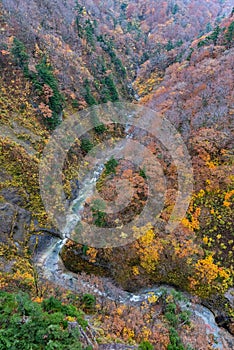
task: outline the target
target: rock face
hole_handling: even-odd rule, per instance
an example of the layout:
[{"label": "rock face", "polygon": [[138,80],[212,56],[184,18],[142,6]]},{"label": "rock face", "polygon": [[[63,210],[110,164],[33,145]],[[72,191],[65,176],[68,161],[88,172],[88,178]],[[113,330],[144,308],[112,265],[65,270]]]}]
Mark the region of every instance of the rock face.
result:
[{"label": "rock face", "polygon": [[[24,240],[25,236],[26,228],[30,223],[31,219],[31,215],[30,212],[18,206],[8,202],[2,202],[0,205],[0,230],[1,234],[0,237],[0,241],[6,242],[10,236],[16,241],[20,241]],[[15,201],[17,200],[17,197],[13,197],[12,200]]]},{"label": "rock face", "polygon": [[230,288],[225,294],[225,297],[229,300],[231,307],[233,307],[234,309],[234,288]]},{"label": "rock face", "polygon": [[40,233],[40,235],[31,235],[28,244],[29,248],[31,252],[33,252],[34,259],[36,259],[39,254],[41,254],[49,248],[53,243],[57,241],[57,237],[56,239],[53,235],[45,233]]},{"label": "rock face", "polygon": [[71,199],[70,199],[71,201],[77,198],[79,194],[80,185],[79,180],[75,179],[74,179],[70,181],[71,189]]},{"label": "rock face", "polygon": [[2,216],[2,226],[0,223],[0,231],[2,228],[2,232],[5,232],[7,237],[11,234],[11,230],[13,234],[13,239],[17,241],[21,241],[25,238],[26,228],[30,223],[31,219],[31,215],[30,212],[24,209],[17,206],[15,206],[9,203],[5,203],[1,208]]},{"label": "rock face", "polygon": [[[31,219],[31,213],[22,207],[24,206],[26,193],[23,194],[19,192],[19,189],[14,187],[4,187],[0,192],[0,242],[6,243],[10,237],[13,241],[19,242],[24,240],[27,227],[30,225]],[[0,168],[0,183],[10,179],[10,175],[4,170]]]},{"label": "rock face", "polygon": [[14,209],[12,205],[8,203],[4,202],[0,204],[0,228],[1,234],[0,239],[2,242],[6,242],[6,241],[9,236],[11,231],[13,218],[14,214]]}]

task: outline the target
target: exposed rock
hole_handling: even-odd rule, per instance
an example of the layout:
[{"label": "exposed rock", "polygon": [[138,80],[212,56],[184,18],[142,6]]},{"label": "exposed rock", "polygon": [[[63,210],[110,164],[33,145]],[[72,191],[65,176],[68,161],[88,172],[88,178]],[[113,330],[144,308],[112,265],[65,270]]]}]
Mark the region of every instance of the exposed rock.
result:
[{"label": "exposed rock", "polygon": [[231,334],[234,335],[234,319],[232,319],[232,320],[228,325],[228,329]]},{"label": "exposed rock", "polygon": [[225,296],[228,300],[231,306],[234,308],[234,288],[230,288],[225,294]]},{"label": "exposed rock", "polygon": [[13,220],[15,212],[14,207],[14,206],[9,203],[3,202],[4,203],[0,203],[0,233],[1,231],[0,237],[0,241],[2,242],[6,242],[12,230]]},{"label": "exposed rock", "polygon": [[8,174],[5,170],[5,169],[0,168],[0,182],[3,182],[7,180],[10,180],[11,178],[10,174]]},{"label": "exposed rock", "polygon": [[225,315],[220,315],[216,317],[215,316],[215,320],[218,326],[226,329],[229,329],[230,319],[231,318]]},{"label": "exposed rock", "polygon": [[13,234],[14,240],[21,241],[23,241],[25,238],[26,228],[30,225],[31,219],[31,213],[28,211],[22,208],[18,207],[16,207],[17,212],[15,226],[14,224]]},{"label": "exposed rock", "polygon": [[48,248],[53,244],[53,242],[57,240],[56,238],[49,234],[44,233],[39,235],[31,235],[28,245],[29,245],[29,249],[33,252],[35,256],[46,250]]},{"label": "exposed rock", "polygon": [[68,330],[71,331],[73,329],[78,327],[78,322],[77,321],[71,322],[69,320],[68,325]]},{"label": "exposed rock", "polygon": [[7,202],[13,204],[11,205],[15,205],[22,206],[23,204],[23,199],[21,195],[19,193],[19,189],[13,187],[7,188],[5,188],[0,191],[0,195],[3,196],[6,201]]},{"label": "exposed rock", "polygon": [[26,227],[30,224],[31,216],[30,212],[16,205],[9,203],[4,202],[0,204],[0,242],[6,242],[10,236],[16,241],[23,241],[25,237]]},{"label": "exposed rock", "polygon": [[77,198],[79,194],[80,186],[80,182],[78,181],[80,180],[74,179],[70,181],[71,189],[71,199],[70,199],[71,201]]},{"label": "exposed rock", "polygon": [[8,273],[12,272],[12,268],[15,262],[15,260],[9,260],[11,261],[6,260],[2,255],[0,258],[0,270],[5,272]]}]

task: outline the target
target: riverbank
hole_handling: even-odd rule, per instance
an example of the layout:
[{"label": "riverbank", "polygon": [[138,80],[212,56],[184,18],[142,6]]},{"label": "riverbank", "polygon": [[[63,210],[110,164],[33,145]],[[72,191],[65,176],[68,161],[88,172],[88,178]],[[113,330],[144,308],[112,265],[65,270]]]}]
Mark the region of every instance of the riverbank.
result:
[{"label": "riverbank", "polygon": [[[175,290],[173,287],[164,285],[162,286],[155,286],[151,288],[142,290],[137,293],[126,292],[115,285],[110,279],[102,277],[91,277],[84,273],[76,274],[66,270],[59,255],[61,249],[65,241],[53,239],[53,243],[48,247],[46,251],[40,251],[35,255],[34,260],[37,266],[39,273],[41,279],[48,279],[54,284],[76,293],[89,293],[95,295],[99,303],[103,303],[105,299],[120,305],[130,306],[128,305],[139,307],[143,304],[148,302],[149,298],[153,295],[160,298],[160,295],[163,291],[169,293]],[[211,349],[217,349],[221,350],[226,349],[232,349],[233,337],[224,329],[217,326],[214,313],[206,307],[195,302],[196,298],[186,293],[181,293],[189,301],[180,305],[183,310],[188,310],[191,314],[191,320],[194,328],[201,327],[201,333],[211,345]]]}]

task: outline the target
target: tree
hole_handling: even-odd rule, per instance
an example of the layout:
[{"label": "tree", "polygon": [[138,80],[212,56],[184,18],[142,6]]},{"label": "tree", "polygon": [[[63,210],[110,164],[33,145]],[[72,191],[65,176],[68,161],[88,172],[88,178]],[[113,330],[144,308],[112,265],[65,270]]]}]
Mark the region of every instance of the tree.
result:
[{"label": "tree", "polygon": [[96,99],[94,97],[91,92],[90,85],[89,81],[86,78],[85,83],[85,94],[84,96],[85,100],[89,106],[96,105],[97,103]]},{"label": "tree", "polygon": [[229,47],[230,48],[234,38],[234,21],[233,21],[228,28],[225,34],[225,38],[227,47]]},{"label": "tree", "polygon": [[34,85],[42,91],[45,84],[52,90],[52,94],[48,98],[49,106],[53,113],[51,118],[47,118],[46,120],[50,128],[53,129],[60,123],[61,119],[61,115],[63,108],[64,99],[59,91],[58,82],[54,76],[53,69],[51,65],[47,63],[46,57],[44,57],[40,63],[36,66],[37,74],[32,75]]},{"label": "tree", "polygon": [[112,77],[111,76],[107,76],[106,78],[105,76],[104,82],[108,89],[110,94],[110,100],[113,102],[118,100],[119,98],[117,90]]},{"label": "tree", "polygon": [[[35,302],[31,301],[28,295],[24,293],[12,294],[4,292],[0,292],[0,311],[1,315],[0,320],[0,330],[1,328],[0,345],[0,349],[56,349],[61,350],[67,348],[75,350],[81,350],[83,347],[79,339],[80,335],[79,329],[84,328],[83,334],[88,323],[84,320],[82,312],[72,305],[63,305],[61,301],[52,297],[41,302]],[[71,329],[69,326],[73,320],[77,326]]]},{"label": "tree", "polygon": [[212,32],[210,36],[207,37],[214,42],[214,45],[218,44],[217,43],[218,37],[221,31],[220,27],[218,26],[216,26],[216,27],[213,32]]},{"label": "tree", "polygon": [[25,75],[29,74],[28,73],[28,69],[29,57],[26,51],[25,45],[20,40],[15,37],[13,41],[13,45],[11,51],[14,57],[16,63],[19,67],[23,69]]}]

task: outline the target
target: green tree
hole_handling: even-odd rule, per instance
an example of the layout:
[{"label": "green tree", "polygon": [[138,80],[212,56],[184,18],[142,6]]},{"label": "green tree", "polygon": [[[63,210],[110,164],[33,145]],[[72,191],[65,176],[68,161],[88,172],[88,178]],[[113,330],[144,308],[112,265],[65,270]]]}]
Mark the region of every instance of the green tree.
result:
[{"label": "green tree", "polygon": [[81,140],[81,148],[83,151],[88,153],[94,146],[92,142],[87,138],[85,138]]},{"label": "green tree", "polygon": [[118,161],[112,156],[105,164],[105,174],[107,175],[112,174],[114,173],[115,175],[116,170],[115,170],[118,164]]},{"label": "green tree", "polygon": [[[28,295],[24,293],[12,294],[0,291],[0,350],[35,350],[39,349],[44,350],[55,349],[64,350],[62,349],[80,350],[84,349],[79,339],[79,331],[78,324],[85,329],[87,324],[83,317],[83,313],[74,306],[63,304],[58,300],[53,297],[45,300],[40,304],[31,301]],[[69,330],[68,316],[75,318],[77,326]]]},{"label": "green tree", "polygon": [[14,59],[16,63],[19,67],[23,69],[25,75],[28,75],[28,70],[29,56],[26,51],[25,45],[19,39],[15,38],[14,38],[12,47],[11,51],[14,57]]},{"label": "green tree", "polygon": [[91,92],[90,85],[89,81],[86,79],[84,83],[85,92],[84,96],[85,100],[89,106],[96,105],[97,103],[96,99],[94,97]]},{"label": "green tree", "polygon": [[82,24],[82,13],[84,9],[84,7],[76,1],[76,4],[75,9],[77,13],[76,18],[75,20],[78,33],[79,38],[80,37],[83,37],[84,32]]},{"label": "green tree", "polygon": [[172,8],[172,14],[175,15],[179,10],[179,8],[178,4],[175,4]]},{"label": "green tree", "polygon": [[109,91],[110,100],[113,102],[118,100],[119,98],[117,90],[113,80],[111,76],[106,76],[104,80],[104,82],[107,87]]},{"label": "green tree", "polygon": [[94,28],[90,20],[88,20],[90,19],[86,20],[85,27],[85,35],[88,43],[93,47],[95,46],[94,37]]},{"label": "green tree", "polygon": [[61,115],[63,110],[64,104],[64,99],[62,95],[59,91],[59,89],[58,82],[54,76],[53,69],[51,65],[47,63],[47,60],[45,56],[40,63],[36,66],[37,72],[36,77],[35,74],[32,78],[35,86],[40,90],[41,90],[45,83],[46,84],[52,89],[53,93],[53,94],[49,99],[49,106],[53,113],[52,118],[47,118],[47,122],[49,127],[53,129],[60,123],[61,119]]},{"label": "green tree", "polygon": [[228,47],[231,47],[231,43],[233,42],[234,34],[234,21],[233,21],[228,28],[226,33],[225,34],[225,39]]},{"label": "green tree", "polygon": [[213,32],[212,32],[210,36],[207,37],[214,42],[214,45],[218,44],[217,43],[218,38],[221,31],[220,27],[218,26],[216,26],[216,27]]},{"label": "green tree", "polygon": [[171,40],[170,39],[166,45],[166,50],[169,51],[173,49],[174,48],[173,44]]},{"label": "green tree", "polygon": [[140,350],[153,350],[154,348],[152,344],[151,345],[148,341],[144,341],[142,342],[141,342],[138,348]]}]

